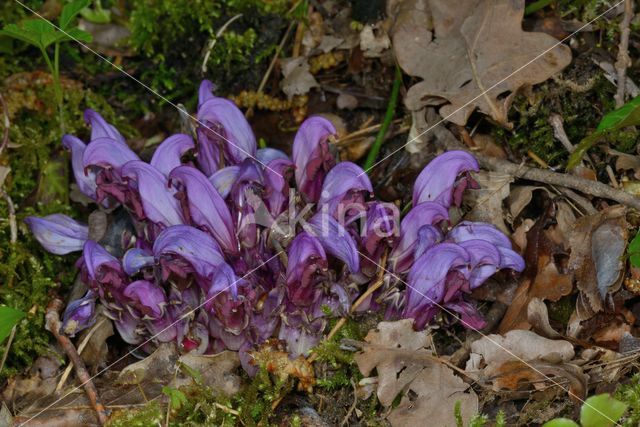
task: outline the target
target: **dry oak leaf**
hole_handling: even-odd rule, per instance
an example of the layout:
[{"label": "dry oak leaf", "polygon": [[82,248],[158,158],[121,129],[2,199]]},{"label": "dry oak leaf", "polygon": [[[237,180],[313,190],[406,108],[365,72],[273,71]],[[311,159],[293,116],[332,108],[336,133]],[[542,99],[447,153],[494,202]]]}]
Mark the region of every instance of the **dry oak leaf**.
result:
[{"label": "dry oak leaf", "polygon": [[571,61],[571,51],[551,36],[538,32],[526,32],[521,29],[525,0],[397,0],[389,3],[389,16],[396,17],[391,33],[394,51],[401,67],[409,74],[424,79],[408,91],[405,101],[409,109],[418,110],[427,105],[443,105],[440,109],[440,115],[452,122],[463,125],[474,110],[478,109],[501,125],[509,127],[507,115],[513,95],[522,87],[543,82],[566,67]]}]

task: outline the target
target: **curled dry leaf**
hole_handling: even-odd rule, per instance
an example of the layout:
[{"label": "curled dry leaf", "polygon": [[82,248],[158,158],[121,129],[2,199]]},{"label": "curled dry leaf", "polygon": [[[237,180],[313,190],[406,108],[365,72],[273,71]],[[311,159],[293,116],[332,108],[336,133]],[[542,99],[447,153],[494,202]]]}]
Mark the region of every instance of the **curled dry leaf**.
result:
[{"label": "curled dry leaf", "polygon": [[311,88],[319,86],[317,81],[310,72],[310,67],[306,57],[299,57],[297,58],[290,58],[282,59],[282,72],[284,77],[280,84],[283,91],[289,99],[295,95],[303,95],[308,93]]},{"label": "curled dry leaf", "polygon": [[[229,396],[233,395],[240,390],[241,380],[236,371],[240,366],[240,359],[236,352],[228,351],[224,351],[220,353],[212,355],[200,355],[188,353],[181,356],[178,361],[179,365],[185,365],[199,373],[202,384],[209,386],[214,392]],[[185,373],[184,370],[180,370],[178,375],[173,381],[171,386],[176,388],[190,384],[194,382],[193,378]]]},{"label": "curled dry leaf", "polygon": [[365,57],[372,58],[376,58],[381,56],[385,50],[389,49],[391,45],[391,42],[386,32],[381,28],[376,28],[371,25],[365,25],[360,34],[360,47]]},{"label": "curled dry leaf", "polygon": [[454,375],[451,369],[433,359],[432,352],[432,339],[427,331],[414,331],[411,318],[393,322],[381,322],[376,329],[368,333],[361,353],[355,355],[355,359],[361,372],[367,377],[375,369],[378,375],[377,397],[385,407],[390,407],[399,393],[405,392],[398,406],[391,410],[388,419],[392,426],[403,426],[423,423],[427,417],[433,425],[444,426],[456,426],[453,408],[460,401],[462,417],[466,421],[478,412],[478,398],[474,391],[460,378]]},{"label": "curled dry leaf", "polygon": [[[457,124],[464,125],[470,115],[476,108],[502,125],[508,126],[507,114],[513,94],[524,86],[541,83],[568,65],[572,59],[570,49],[563,45],[556,45],[557,40],[544,33],[522,31],[524,0],[404,0],[390,2],[388,15],[396,17],[391,33],[395,53],[401,67],[409,74],[424,79],[409,90],[405,103],[412,110],[417,110],[427,105],[442,105],[440,115]],[[537,54],[542,56],[534,61]]]},{"label": "curled dry leaf", "polygon": [[547,305],[539,298],[535,297],[530,300],[527,309],[527,319],[534,331],[548,338],[559,338],[560,334],[551,327],[549,320]]},{"label": "curled dry leaf", "polygon": [[475,173],[474,177],[481,188],[467,190],[465,197],[465,203],[468,203],[473,208],[467,214],[465,218],[471,221],[478,221],[491,223],[507,234],[511,233],[504,222],[503,200],[510,196],[510,185],[514,180],[513,175],[497,172],[480,171],[479,173]]},{"label": "curled dry leaf", "polygon": [[604,302],[607,295],[619,289],[621,283],[624,264],[623,260],[628,234],[628,225],[625,219],[626,211],[625,206],[615,206],[592,215],[585,216],[577,220],[570,238],[571,255],[569,259],[569,268],[575,272],[577,286],[581,293],[576,309],[581,321],[604,309]]}]

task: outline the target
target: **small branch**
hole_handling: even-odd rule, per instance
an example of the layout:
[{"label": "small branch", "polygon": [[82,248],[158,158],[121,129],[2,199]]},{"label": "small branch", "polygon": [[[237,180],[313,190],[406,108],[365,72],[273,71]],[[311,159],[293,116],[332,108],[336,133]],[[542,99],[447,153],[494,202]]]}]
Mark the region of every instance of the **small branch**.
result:
[{"label": "small branch", "polygon": [[0,362],[0,373],[4,367],[6,360],[8,356],[11,345],[16,333],[17,325],[14,325],[12,329],[6,344],[2,359]]},{"label": "small branch", "polygon": [[10,241],[13,246],[17,240],[17,223],[16,216],[15,207],[10,196],[6,192],[3,188],[0,188],[0,195],[5,201],[7,205],[8,211],[8,218],[10,229]]},{"label": "small branch", "polygon": [[626,70],[631,65],[631,61],[628,52],[630,32],[630,24],[633,17],[633,0],[625,0],[624,9],[624,15],[620,25],[620,40],[617,59],[615,66],[617,73],[617,92],[614,98],[616,102],[616,108],[619,108],[624,105],[625,101],[626,85]]},{"label": "small branch", "polygon": [[50,302],[45,316],[46,322],[46,329],[50,331],[55,337],[75,367],[76,374],[83,385],[87,396],[94,410],[101,425],[105,425],[108,419],[106,409],[100,401],[95,387],[83,362],[70,339],[67,336],[60,333],[61,325],[59,314],[63,307],[63,303],[60,299],[56,298]]}]

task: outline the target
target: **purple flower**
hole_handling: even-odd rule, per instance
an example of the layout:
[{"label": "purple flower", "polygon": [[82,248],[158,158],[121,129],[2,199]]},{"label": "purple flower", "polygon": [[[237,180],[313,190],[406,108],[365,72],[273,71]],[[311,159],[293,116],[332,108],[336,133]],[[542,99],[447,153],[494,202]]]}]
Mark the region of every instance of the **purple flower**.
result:
[{"label": "purple flower", "polygon": [[[248,326],[253,304],[255,299],[255,293],[250,287],[246,286],[246,282],[242,279],[238,279],[232,269],[227,266],[223,266],[214,277],[207,293],[205,307],[210,313],[214,314],[217,321],[221,326],[224,332],[237,336]],[[223,334],[219,337],[223,339],[228,338]]]},{"label": "purple flower", "polygon": [[400,216],[397,206],[391,203],[377,202],[370,202],[366,212],[366,220],[362,230],[361,243],[368,257],[363,260],[364,264],[362,268],[367,276],[373,275],[378,269],[378,265],[385,250],[393,244],[399,233],[399,224],[397,223]]},{"label": "purple flower", "polygon": [[223,199],[226,199],[230,193],[232,187],[237,178],[240,171],[240,166],[228,166],[221,169],[211,175],[209,179]]},{"label": "purple flower", "polygon": [[286,160],[290,161],[289,157],[282,151],[274,148],[267,147],[265,148],[261,148],[257,150],[256,155],[257,160],[263,165],[268,165],[271,161],[279,159],[282,160]]},{"label": "purple flower", "polygon": [[328,138],[336,133],[336,129],[328,120],[318,116],[314,116],[305,120],[300,127],[295,137],[293,147],[293,161],[295,165],[295,178],[298,190],[303,194],[307,202],[318,202],[324,178],[328,171],[334,166],[335,162],[333,155],[329,152]]},{"label": "purple flower", "polygon": [[129,307],[133,308],[132,313],[135,317],[158,320],[164,315],[167,302],[167,298],[163,289],[155,284],[145,280],[138,280],[127,285],[122,294],[130,301]]},{"label": "purple flower", "polygon": [[36,239],[48,252],[59,255],[63,255],[72,252],[81,250],[88,238],[89,231],[87,226],[78,222],[63,214],[53,214],[42,218],[33,216],[26,217],[24,221],[30,228]]},{"label": "purple flower", "polygon": [[111,314],[110,318],[114,319],[114,323],[119,334],[123,339],[123,340],[129,344],[140,344],[146,338],[143,334],[144,330],[141,325],[141,321],[133,316],[127,310],[121,310]]},{"label": "purple flower", "polygon": [[319,240],[306,232],[300,232],[291,243],[288,249],[288,260],[286,276],[288,298],[296,305],[303,306],[309,306],[313,301],[313,295],[316,289],[316,284],[321,281],[326,279],[326,272],[328,265],[325,252]]},{"label": "purple flower", "polygon": [[318,204],[321,209],[325,204],[328,208],[328,211],[339,219],[350,217],[364,208],[365,198],[374,191],[368,177],[358,165],[350,162],[340,162],[329,171],[324,180],[321,194]]},{"label": "purple flower", "polygon": [[62,145],[71,151],[72,161],[72,168],[76,183],[80,191],[91,199],[96,200],[96,186],[97,188],[95,172],[91,171],[85,171],[83,159],[86,146],[84,142],[72,135],[64,135],[62,139]]},{"label": "purple flower", "polygon": [[136,274],[145,267],[153,266],[155,262],[153,255],[150,251],[140,248],[131,248],[125,252],[122,262],[123,268],[127,275],[132,276]]},{"label": "purple flower", "polygon": [[130,161],[139,160],[139,158],[127,145],[119,143],[111,138],[102,137],[93,140],[88,144],[84,152],[83,159],[83,169],[95,166],[107,169],[113,169],[118,175],[123,166]]},{"label": "purple flower", "polygon": [[359,257],[355,242],[351,236],[341,224],[332,216],[324,212],[319,212],[312,217],[304,226],[305,231],[318,239],[325,251],[344,262],[352,273],[358,272],[360,268]]},{"label": "purple flower", "polygon": [[184,204],[187,208],[192,223],[203,228],[212,234],[225,252],[232,254],[238,254],[238,245],[230,212],[223,199],[206,176],[196,168],[189,166],[179,166],[172,170],[169,179],[180,184],[185,196]]},{"label": "purple flower", "polygon": [[102,296],[113,291],[120,290],[126,281],[126,277],[119,260],[112,255],[100,245],[92,240],[87,240],[83,249],[83,261],[84,271],[88,280],[83,280],[87,283],[98,289],[98,293]]},{"label": "purple flower", "polygon": [[181,159],[184,154],[195,147],[193,140],[190,136],[183,134],[177,134],[169,137],[162,142],[155,151],[149,164],[166,176],[168,176],[173,169],[181,165]]},{"label": "purple flower", "polygon": [[408,271],[413,263],[414,259],[414,253],[418,238],[419,230],[426,225],[434,225],[449,219],[448,210],[440,204],[433,202],[424,202],[413,207],[400,223],[400,238],[396,246],[390,255],[390,261],[394,271],[401,273]]},{"label": "purple flower", "polygon": [[177,225],[164,229],[157,237],[153,246],[153,254],[160,261],[163,271],[163,280],[167,279],[170,273],[175,273],[184,278],[190,271],[194,271],[201,278],[210,280],[213,275],[225,262],[218,245],[214,239],[208,234],[193,227],[184,225]]},{"label": "purple flower", "polygon": [[[479,166],[475,158],[470,154],[464,151],[448,151],[438,156],[429,163],[422,171],[419,175],[414,185],[413,198],[413,205],[416,206],[421,203],[428,201],[434,201],[448,207],[454,204],[460,206],[463,191],[470,185],[475,187],[475,183],[468,173],[470,171],[479,171]],[[462,173],[462,178],[458,178]]]},{"label": "purple flower", "polygon": [[79,332],[91,326],[95,323],[95,301],[97,296],[93,291],[89,290],[82,298],[72,301],[67,307],[63,315],[62,330],[66,335],[73,337]]},{"label": "purple flower", "polygon": [[293,170],[293,163],[288,159],[277,158],[269,162],[263,170],[264,188],[264,194],[263,198],[267,205],[272,216],[276,217],[283,212],[287,205],[289,194],[289,179]]},{"label": "purple flower", "polygon": [[256,151],[256,142],[254,134],[244,116],[234,103],[226,99],[213,96],[208,90],[212,88],[211,82],[204,80],[200,88],[200,98],[197,118],[199,122],[205,124],[198,127],[198,161],[204,173],[210,175],[220,168],[222,159],[224,159],[232,164],[237,164],[248,157],[255,157]]},{"label": "purple flower", "polygon": [[142,161],[136,160],[127,163],[123,166],[121,171],[123,178],[128,178],[130,187],[136,190],[140,198],[144,214],[151,222],[165,227],[184,223],[180,205],[178,201],[174,196],[175,190],[168,187],[168,182],[166,177],[160,172],[152,166]]},{"label": "purple flower", "polygon": [[99,113],[91,109],[85,109],[84,116],[85,122],[91,126],[91,142],[99,138],[109,138],[118,142],[124,145],[126,145],[125,139],[115,127],[107,122]]},{"label": "purple flower", "polygon": [[403,314],[404,318],[413,318],[417,329],[422,329],[438,310],[437,304],[441,303],[447,291],[447,283],[451,273],[459,272],[463,278],[467,276],[470,259],[469,254],[461,247],[452,243],[443,243],[435,246],[425,252],[414,264],[409,273],[405,308]]}]

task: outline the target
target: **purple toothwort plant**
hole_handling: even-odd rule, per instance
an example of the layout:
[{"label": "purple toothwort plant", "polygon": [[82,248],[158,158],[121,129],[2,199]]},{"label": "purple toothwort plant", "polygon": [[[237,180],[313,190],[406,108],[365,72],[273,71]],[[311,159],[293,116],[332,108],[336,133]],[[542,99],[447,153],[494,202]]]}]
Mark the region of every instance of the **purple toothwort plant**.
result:
[{"label": "purple toothwort plant", "polygon": [[200,87],[196,139],[184,134],[173,135],[160,144],[148,164],[128,147],[122,135],[96,112],[88,109],[84,116],[92,131],[89,143],[65,134],[62,144],[71,151],[73,171],[78,188],[102,209],[115,209],[129,217],[133,226],[118,237],[123,249],[117,253],[107,243],[90,240],[88,227],[66,216],[29,217],[26,222],[46,251],[61,255],[82,250],[77,266],[88,290],[85,296],[67,305],[62,330],[71,336],[93,324],[97,303],[101,304],[124,340],[151,350],[154,343],[174,341],[184,352],[213,353],[226,349],[239,350],[246,370],[251,370],[246,352],[273,336],[286,341],[291,356],[306,355],[319,341],[331,316],[347,316],[354,301],[380,269],[385,268],[386,285],[357,310],[386,309],[387,316],[413,318],[417,329],[425,327],[441,309],[458,314],[464,326],[478,328],[484,321],[467,295],[500,269],[523,270],[524,264],[506,236],[489,224],[463,222],[451,227],[448,210],[460,205],[464,189],[478,186],[471,175],[479,166],[470,154],[460,151],[443,153],[426,166],[414,185],[413,207],[401,221],[398,206],[373,200],[373,188],[366,173],[355,163],[337,162],[329,147],[336,130],[326,118],[312,116],[302,124],[294,140],[292,158],[270,147],[257,150],[255,136],[240,110],[230,101],[213,95],[211,82],[204,81]]}]

